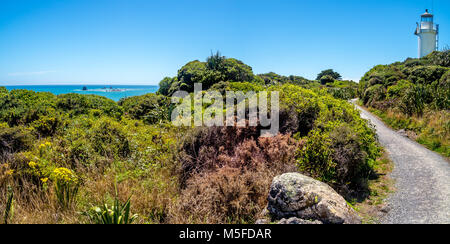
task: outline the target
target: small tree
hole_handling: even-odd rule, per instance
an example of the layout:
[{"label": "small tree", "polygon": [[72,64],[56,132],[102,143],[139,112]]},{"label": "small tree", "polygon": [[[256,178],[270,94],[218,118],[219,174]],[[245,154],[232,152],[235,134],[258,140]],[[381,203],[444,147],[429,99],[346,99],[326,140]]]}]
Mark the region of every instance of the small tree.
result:
[{"label": "small tree", "polygon": [[224,63],[226,59],[226,57],[222,56],[220,52],[218,50],[214,55],[211,51],[211,57],[210,55],[207,59],[207,64],[208,68],[212,70],[221,71],[223,68]]},{"label": "small tree", "polygon": [[169,90],[171,86],[173,79],[169,77],[165,77],[164,79],[160,81],[159,86],[159,88],[158,93],[162,95],[167,96],[169,95]]},{"label": "small tree", "polygon": [[333,79],[337,80],[341,80],[342,78],[342,76],[337,72],[336,72],[332,69],[328,69],[326,70],[325,70],[318,74],[316,80],[320,81],[322,77],[327,76],[327,75],[332,77]]},{"label": "small tree", "polygon": [[328,84],[329,83],[333,83],[335,80],[332,76],[328,75],[326,75],[320,78],[320,80],[321,84],[324,85]]}]

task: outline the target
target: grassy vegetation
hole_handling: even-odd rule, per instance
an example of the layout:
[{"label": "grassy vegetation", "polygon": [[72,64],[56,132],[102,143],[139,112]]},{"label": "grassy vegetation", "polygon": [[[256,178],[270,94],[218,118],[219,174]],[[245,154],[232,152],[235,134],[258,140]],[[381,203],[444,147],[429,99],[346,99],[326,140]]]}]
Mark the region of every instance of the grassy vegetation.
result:
[{"label": "grassy vegetation", "polygon": [[350,204],[358,213],[362,218],[364,224],[376,224],[380,223],[380,219],[386,212],[387,205],[386,200],[389,194],[395,191],[394,184],[395,183],[393,179],[388,176],[392,171],[394,166],[387,153],[383,151],[383,153],[377,160],[373,166],[374,173],[368,182],[369,195],[364,198],[360,199],[353,199]]},{"label": "grassy vegetation", "polygon": [[403,62],[399,62],[388,65],[378,65],[364,75],[360,83],[359,94],[362,103],[389,125],[395,129],[405,129],[412,138],[430,149],[440,153],[446,157],[450,157],[450,67],[449,63],[450,55],[450,51],[443,52],[435,52],[421,59],[408,59]]},{"label": "grassy vegetation", "polygon": [[[325,85],[296,76],[286,77],[274,74],[254,75],[250,67],[238,60],[225,58],[217,54],[208,58],[206,62],[193,61],[180,69],[177,77],[163,79],[158,93],[124,99],[118,103],[102,97],[71,94],[56,96],[52,94],[21,90],[9,91],[0,87],[0,208],[11,223],[254,223],[267,203],[267,196],[272,178],[285,172],[300,172],[326,182],[350,201],[370,195],[369,181],[377,167],[381,150],[376,141],[374,132],[346,100],[356,89],[353,83],[337,80]],[[271,138],[260,138],[261,125],[254,127],[175,127],[168,120],[172,107],[167,96],[179,89],[191,92],[194,81],[204,83],[204,87],[224,92],[228,90],[280,92],[280,134]],[[334,94],[331,89],[345,89],[350,93],[344,96]]]}]

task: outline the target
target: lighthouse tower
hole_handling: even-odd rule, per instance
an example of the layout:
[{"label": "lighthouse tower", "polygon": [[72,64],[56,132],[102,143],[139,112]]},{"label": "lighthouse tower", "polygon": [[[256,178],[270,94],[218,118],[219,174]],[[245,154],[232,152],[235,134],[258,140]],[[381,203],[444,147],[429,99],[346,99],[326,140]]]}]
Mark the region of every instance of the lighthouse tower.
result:
[{"label": "lighthouse tower", "polygon": [[415,33],[418,37],[418,47],[419,59],[431,53],[432,52],[437,50],[438,41],[437,38],[439,29],[439,25],[434,25],[433,14],[429,13],[427,8],[425,13],[421,15],[421,23],[417,23],[417,27]]}]

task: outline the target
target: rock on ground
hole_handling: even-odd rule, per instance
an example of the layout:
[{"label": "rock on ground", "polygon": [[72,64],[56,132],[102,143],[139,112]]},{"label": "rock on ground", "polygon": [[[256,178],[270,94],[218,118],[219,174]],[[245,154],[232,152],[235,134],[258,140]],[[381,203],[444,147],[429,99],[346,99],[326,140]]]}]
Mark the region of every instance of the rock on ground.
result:
[{"label": "rock on ground", "polygon": [[[272,183],[268,199],[268,210],[272,219],[279,220],[284,223],[291,223],[295,222],[304,223],[319,223],[319,221],[325,224],[361,224],[361,219],[357,214],[346,202],[343,197],[333,190],[331,187],[324,183],[298,173],[289,173],[275,177]],[[290,219],[293,217],[297,219]]]},{"label": "rock on ground", "polygon": [[323,223],[317,220],[315,221],[305,220],[294,217],[292,217],[288,219],[283,219],[276,223],[279,224],[323,224]]}]

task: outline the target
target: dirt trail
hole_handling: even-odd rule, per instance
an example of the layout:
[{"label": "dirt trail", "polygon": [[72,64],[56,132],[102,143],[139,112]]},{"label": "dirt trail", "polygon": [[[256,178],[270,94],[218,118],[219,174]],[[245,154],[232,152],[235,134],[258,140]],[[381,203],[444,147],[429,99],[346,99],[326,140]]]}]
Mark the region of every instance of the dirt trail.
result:
[{"label": "dirt trail", "polygon": [[384,146],[395,166],[391,176],[396,182],[396,192],[392,194],[387,200],[390,210],[381,220],[382,223],[391,224],[430,224],[434,223],[445,224],[450,224],[450,163],[444,158],[438,154],[427,149],[421,145],[401,135],[389,128],[381,121],[373,115],[360,107],[356,106],[361,112],[361,117],[369,120],[375,125],[380,143]]}]

